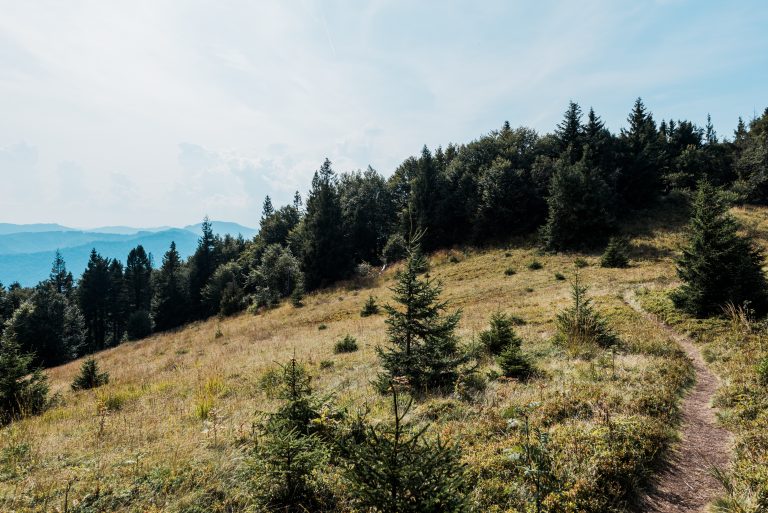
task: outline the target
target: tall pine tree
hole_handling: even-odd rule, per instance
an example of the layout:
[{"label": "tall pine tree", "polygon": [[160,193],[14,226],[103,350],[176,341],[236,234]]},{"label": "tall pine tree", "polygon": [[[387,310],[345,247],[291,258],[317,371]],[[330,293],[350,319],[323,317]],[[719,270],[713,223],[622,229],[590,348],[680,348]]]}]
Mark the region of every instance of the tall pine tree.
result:
[{"label": "tall pine tree", "polygon": [[196,251],[189,260],[189,294],[191,313],[194,318],[203,318],[216,313],[204,299],[202,294],[203,290],[219,264],[219,242],[213,232],[212,224],[207,216],[203,220],[201,228],[202,232]]},{"label": "tall pine tree", "polygon": [[182,263],[174,241],[172,242],[168,251],[164,255],[161,267],[154,276],[154,294],[152,302],[152,314],[156,329],[161,331],[178,327],[189,319],[189,299]]},{"label": "tall pine tree", "polygon": [[128,301],[128,305],[130,312],[141,311],[149,312],[152,296],[151,284],[152,266],[151,260],[142,245],[138,245],[129,252],[126,262],[124,276]]},{"label": "tall pine tree", "polygon": [[77,291],[79,307],[84,317],[86,325],[87,343],[90,351],[96,351],[104,348],[107,337],[109,294],[111,283],[111,277],[109,269],[109,259],[102,257],[94,248],[91,252],[87,266],[80,279]]}]

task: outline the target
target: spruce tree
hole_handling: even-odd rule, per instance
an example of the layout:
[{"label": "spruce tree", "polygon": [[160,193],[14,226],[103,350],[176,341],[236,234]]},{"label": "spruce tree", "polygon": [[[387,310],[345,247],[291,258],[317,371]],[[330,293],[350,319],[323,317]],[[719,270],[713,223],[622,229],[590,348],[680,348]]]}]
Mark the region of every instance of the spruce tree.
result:
[{"label": "spruce tree", "polygon": [[128,313],[128,299],[122,264],[117,259],[113,259],[110,263],[109,268],[110,282],[107,297],[108,304],[107,308],[108,340],[110,345],[114,346],[120,343],[124,335]]},{"label": "spruce tree", "polygon": [[601,267],[608,268],[626,268],[629,264],[629,242],[623,238],[612,237],[609,241],[604,252],[601,257]]},{"label": "spruce tree", "polygon": [[74,391],[91,389],[106,385],[109,381],[109,374],[106,372],[100,372],[97,362],[94,358],[88,358],[82,363],[79,375],[76,377],[71,386]]},{"label": "spruce tree", "polygon": [[561,157],[565,159],[569,164],[573,164],[581,159],[582,151],[582,146],[584,142],[584,128],[581,122],[582,112],[580,106],[576,103],[571,101],[564,115],[564,119],[557,127],[555,131],[555,136],[558,144]]},{"label": "spruce tree", "polygon": [[4,338],[0,341],[0,427],[20,417],[40,413],[45,407],[47,403],[48,385],[47,378],[39,369],[35,370],[31,367],[33,356],[28,354],[22,354],[18,344],[12,340]]},{"label": "spruce tree", "polygon": [[400,384],[396,382],[388,389],[392,399],[392,418],[390,422],[365,426],[360,443],[348,443],[344,448],[343,452],[348,462],[346,476],[355,505],[359,510],[386,513],[448,513],[469,511],[468,493],[470,489],[464,466],[460,461],[461,453],[458,447],[444,442],[439,438],[430,441],[426,435],[426,428],[416,428],[405,422],[412,405],[412,399],[399,390]]},{"label": "spruce tree", "polygon": [[677,263],[677,274],[684,283],[672,294],[676,305],[691,314],[703,316],[720,313],[727,303],[741,305],[746,301],[750,301],[750,307],[761,313],[766,312],[767,300],[766,280],[762,268],[764,259],[762,251],[751,238],[738,234],[739,225],[731,215],[717,188],[706,182],[700,182],[693,202],[687,243]]},{"label": "spruce tree", "polygon": [[175,328],[187,321],[189,317],[189,298],[185,283],[184,275],[179,254],[176,248],[175,242],[172,242],[168,251],[164,255],[162,264],[155,277],[154,290],[154,296],[152,302],[152,315],[155,327],[159,331]]},{"label": "spruce tree", "polygon": [[557,340],[575,354],[590,353],[595,346],[604,348],[612,346],[616,341],[616,337],[609,327],[606,320],[595,308],[591,298],[587,295],[588,287],[580,282],[580,274],[576,273],[571,283],[571,290],[572,304],[557,315],[556,323],[558,331]]},{"label": "spruce tree", "polygon": [[107,336],[109,294],[111,283],[111,277],[109,269],[110,260],[99,255],[94,248],[91,252],[87,267],[80,278],[77,293],[79,306],[85,320],[86,325],[87,343],[91,352],[104,349]]},{"label": "spruce tree", "polygon": [[198,241],[197,249],[189,260],[189,280],[188,289],[190,304],[190,313],[195,318],[203,318],[217,313],[203,298],[203,290],[219,264],[220,258],[219,252],[220,240],[214,235],[211,221],[206,215],[201,226],[202,234]]},{"label": "spruce tree", "polygon": [[620,140],[623,146],[622,169],[618,177],[618,192],[627,204],[634,206],[642,206],[648,203],[661,190],[661,161],[662,151],[658,143],[658,134],[655,122],[652,116],[647,110],[641,98],[637,98],[628,119],[629,129],[622,129]]},{"label": "spruce tree", "polygon": [[492,314],[489,329],[480,333],[479,337],[480,341],[490,355],[499,355],[504,349],[510,345],[515,345],[519,347],[521,342],[514,330],[514,324],[513,319],[507,314],[499,311]]},{"label": "spruce tree", "polygon": [[409,213],[402,220],[406,228],[412,224],[414,228],[423,232],[422,242],[427,250],[435,249],[443,242],[442,238],[444,227],[441,222],[443,218],[441,200],[444,196],[445,184],[437,164],[426,144],[422,150],[421,156],[416,163],[411,178],[409,201]]},{"label": "spruce tree", "polygon": [[151,260],[142,245],[138,245],[129,252],[126,262],[124,276],[128,300],[128,304],[130,312],[142,311],[149,312],[151,304],[152,294],[151,283],[152,265]]},{"label": "spruce tree", "polygon": [[71,272],[67,272],[66,264],[59,250],[57,248],[49,279],[50,282],[55,291],[66,296],[70,295],[74,286],[74,280]]},{"label": "spruce tree", "polygon": [[388,304],[383,307],[389,316],[386,321],[389,347],[376,349],[385,372],[379,378],[380,390],[385,390],[392,379],[404,376],[418,393],[437,389],[452,389],[458,375],[458,368],[466,359],[459,351],[455,331],[460,319],[461,311],[445,314],[447,303],[439,299],[442,289],[441,284],[428,277],[421,276],[427,262],[420,252],[418,236],[412,238],[408,248],[408,258],[405,268],[397,273],[395,286],[391,289],[398,307]]}]

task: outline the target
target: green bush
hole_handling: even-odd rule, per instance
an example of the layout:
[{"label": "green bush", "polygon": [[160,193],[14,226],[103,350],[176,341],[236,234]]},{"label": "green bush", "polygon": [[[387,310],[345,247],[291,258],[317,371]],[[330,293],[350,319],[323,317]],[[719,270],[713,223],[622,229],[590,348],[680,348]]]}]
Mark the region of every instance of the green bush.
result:
[{"label": "green bush", "polygon": [[539,270],[543,268],[543,264],[537,260],[533,259],[527,266],[529,270]]},{"label": "green bush", "polygon": [[152,333],[152,321],[149,312],[145,310],[138,310],[131,313],[128,318],[126,326],[126,332],[129,340],[136,340],[144,338],[148,336]]},{"label": "green bush", "polygon": [[395,233],[389,237],[383,249],[382,256],[385,263],[390,264],[403,259],[407,254],[407,244],[403,236],[399,233]]},{"label": "green bush", "polygon": [[505,269],[504,274],[507,276],[511,276],[516,274],[516,270],[513,268],[511,267],[509,267]]},{"label": "green bush", "polygon": [[334,353],[338,354],[341,353],[347,353],[354,352],[358,350],[358,345],[356,339],[348,334],[345,337],[338,341],[336,343],[334,347]]},{"label": "green bush", "polygon": [[558,272],[557,271],[554,275],[555,279],[558,281],[563,281],[567,278],[562,273]]},{"label": "green bush", "polygon": [[524,357],[518,344],[508,344],[501,352],[497,358],[497,362],[506,377],[521,379],[525,379],[531,375],[532,367],[528,359]]},{"label": "green bush", "polygon": [[480,333],[479,337],[480,341],[488,353],[492,355],[498,355],[508,346],[512,344],[520,346],[520,340],[515,333],[513,327],[515,323],[511,316],[501,312],[496,312],[491,316],[489,329]]},{"label": "green bush", "polygon": [[88,358],[83,363],[81,367],[80,374],[76,377],[71,386],[72,390],[83,390],[96,388],[106,384],[109,382],[109,374],[105,372],[100,374],[97,363],[94,358]]},{"label": "green bush", "polygon": [[574,266],[578,269],[584,268],[589,266],[589,263],[583,258],[579,257],[574,260]]}]

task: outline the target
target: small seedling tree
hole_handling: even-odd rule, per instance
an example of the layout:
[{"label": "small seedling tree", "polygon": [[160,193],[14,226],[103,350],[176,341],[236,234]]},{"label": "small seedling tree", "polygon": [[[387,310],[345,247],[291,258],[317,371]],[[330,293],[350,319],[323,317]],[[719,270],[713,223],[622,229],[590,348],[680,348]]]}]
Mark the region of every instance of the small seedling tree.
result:
[{"label": "small seedling tree", "polygon": [[106,384],[109,382],[109,374],[106,372],[100,373],[97,362],[94,358],[88,358],[82,363],[79,375],[76,377],[71,386],[72,390],[83,390],[96,388]]},{"label": "small seedling tree", "polygon": [[604,347],[611,347],[616,341],[616,337],[610,329],[605,319],[595,308],[591,299],[587,294],[588,287],[581,284],[579,274],[576,273],[571,283],[571,290],[572,304],[567,308],[557,315],[558,340],[572,352],[579,353],[586,351],[595,346]]},{"label": "small seedling tree", "polygon": [[403,390],[406,380],[392,381],[389,391],[391,395],[392,421],[373,425],[365,425],[362,440],[357,443],[350,443],[343,449],[348,461],[346,475],[350,492],[359,511],[375,511],[383,513],[444,513],[469,511],[467,495],[469,487],[464,465],[460,463],[460,449],[439,439],[429,440],[426,435],[427,427],[414,428],[406,420],[412,405],[412,399]]},{"label": "small seedling tree", "polygon": [[14,341],[6,338],[0,341],[0,427],[20,417],[39,413],[45,409],[47,402],[47,396],[49,389],[47,378],[39,369],[33,370],[31,366],[34,356],[22,354],[19,345]]},{"label": "small seedling tree", "polygon": [[612,237],[609,241],[604,252],[601,257],[601,267],[606,268],[626,268],[629,264],[629,242],[623,238]]},{"label": "small seedling tree", "polygon": [[490,321],[490,325],[488,329],[480,333],[479,337],[480,341],[489,354],[494,355],[498,355],[506,348],[511,345],[515,345],[520,346],[520,340],[514,330],[514,326],[515,322],[511,316],[505,313],[499,311],[492,314]]},{"label": "small seedling tree", "polygon": [[365,303],[360,313],[361,317],[366,317],[378,314],[379,308],[374,297],[370,295],[368,299]]}]

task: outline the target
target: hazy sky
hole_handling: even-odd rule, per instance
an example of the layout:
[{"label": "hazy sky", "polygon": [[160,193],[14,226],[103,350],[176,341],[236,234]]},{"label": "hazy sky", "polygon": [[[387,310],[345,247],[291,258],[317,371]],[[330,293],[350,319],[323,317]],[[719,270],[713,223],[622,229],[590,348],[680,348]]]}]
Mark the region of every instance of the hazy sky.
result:
[{"label": "hazy sky", "polygon": [[453,1],[160,1],[0,1],[0,222],[54,222],[83,227],[112,224],[185,225],[204,216],[256,226],[265,193],[281,204],[297,189],[306,194],[312,173],[327,155],[339,172],[372,166],[388,176],[404,158],[429,145],[465,142],[501,125],[504,120],[550,132],[570,99],[594,108],[615,131],[621,127],[635,97],[642,96],[657,118],[687,118],[702,125],[709,111],[720,134],[730,136],[740,114],[748,119],[768,106],[768,3],[755,1]]}]

